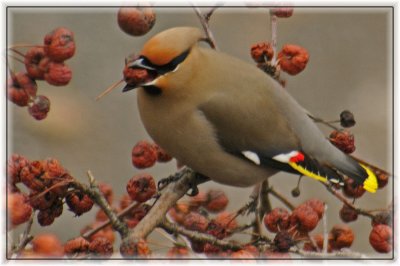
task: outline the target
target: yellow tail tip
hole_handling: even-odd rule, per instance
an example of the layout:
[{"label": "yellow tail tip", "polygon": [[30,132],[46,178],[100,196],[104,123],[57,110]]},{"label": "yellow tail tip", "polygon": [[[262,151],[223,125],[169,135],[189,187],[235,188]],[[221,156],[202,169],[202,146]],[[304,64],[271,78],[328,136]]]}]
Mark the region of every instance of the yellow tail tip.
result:
[{"label": "yellow tail tip", "polygon": [[376,175],[367,167],[362,164],[360,164],[366,171],[368,175],[368,176],[364,182],[363,184],[363,188],[367,191],[371,193],[375,193],[378,187],[378,181]]}]

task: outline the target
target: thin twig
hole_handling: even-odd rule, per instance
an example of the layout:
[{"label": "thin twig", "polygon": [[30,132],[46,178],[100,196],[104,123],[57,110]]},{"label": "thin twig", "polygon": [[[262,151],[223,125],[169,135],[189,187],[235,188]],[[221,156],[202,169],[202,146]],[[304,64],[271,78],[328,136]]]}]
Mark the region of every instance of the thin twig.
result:
[{"label": "thin twig", "polygon": [[323,254],[327,254],[328,252],[328,236],[327,219],[327,212],[328,206],[326,203],[324,206],[323,223],[323,233],[324,237],[323,242]]},{"label": "thin twig", "polygon": [[73,182],[72,186],[89,196],[104,212],[107,216],[111,222],[112,227],[120,234],[121,238],[125,238],[128,234],[128,228],[126,224],[121,221],[112,209],[103,195],[96,184],[93,176],[89,170],[87,174],[90,180],[90,186],[85,185],[77,181]]},{"label": "thin twig", "polygon": [[332,124],[323,120],[324,119],[319,118],[314,116],[309,113],[307,115],[316,123],[321,123],[335,130],[339,131],[340,129]]},{"label": "thin twig", "polygon": [[25,64],[25,62],[19,58],[13,55],[9,54],[8,55],[9,57],[23,64]]},{"label": "thin twig", "polygon": [[276,64],[277,44],[277,19],[276,15],[271,14],[270,18],[271,32],[271,37],[273,53],[273,57],[271,61],[271,64],[274,65]]},{"label": "thin twig", "polygon": [[122,79],[116,82],[111,85],[105,90],[95,98],[96,101],[100,100],[102,97],[109,93],[113,90],[125,80]]},{"label": "thin twig", "polygon": [[366,258],[368,257],[360,253],[351,251],[346,249],[339,251],[325,254],[320,252],[313,252],[305,251],[301,249],[297,248],[293,248],[288,251],[292,253],[298,254],[306,258],[321,258],[319,259],[330,258]]},{"label": "thin twig", "polygon": [[203,15],[198,7],[194,6],[192,7],[199,18],[199,19],[206,34],[207,40],[211,47],[216,50],[218,51],[219,50],[216,44],[216,42],[212,32],[209,25],[208,21],[204,15]]},{"label": "thin twig", "polygon": [[294,210],[295,208],[295,206],[284,196],[280,193],[276,191],[276,190],[272,188],[274,187],[270,187],[269,189],[269,193],[275,197],[287,206],[290,210]]},{"label": "thin twig", "polygon": [[220,240],[215,237],[211,235],[194,231],[188,230],[176,224],[168,222],[169,221],[164,220],[159,226],[167,231],[168,231],[183,235],[192,240],[202,242],[206,242],[216,246],[228,249],[234,250],[234,251],[242,249],[241,245],[227,241],[223,240]]},{"label": "thin twig", "polygon": [[13,254],[16,254],[17,256],[18,257],[21,251],[31,242],[34,237],[31,235],[31,231],[34,219],[35,213],[36,212],[32,212],[31,216],[26,225],[25,229],[17,247],[10,252],[9,257],[10,259]]}]

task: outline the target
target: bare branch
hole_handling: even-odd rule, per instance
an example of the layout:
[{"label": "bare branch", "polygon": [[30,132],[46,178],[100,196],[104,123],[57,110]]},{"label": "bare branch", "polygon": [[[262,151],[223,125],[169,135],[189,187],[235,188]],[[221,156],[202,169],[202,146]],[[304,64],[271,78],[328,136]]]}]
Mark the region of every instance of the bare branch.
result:
[{"label": "bare branch", "polygon": [[216,44],[215,39],[211,30],[209,26],[208,20],[206,18],[201,12],[199,8],[195,6],[192,7],[199,18],[199,19],[206,34],[207,40],[207,41],[213,49],[214,49],[218,51],[219,50]]}]

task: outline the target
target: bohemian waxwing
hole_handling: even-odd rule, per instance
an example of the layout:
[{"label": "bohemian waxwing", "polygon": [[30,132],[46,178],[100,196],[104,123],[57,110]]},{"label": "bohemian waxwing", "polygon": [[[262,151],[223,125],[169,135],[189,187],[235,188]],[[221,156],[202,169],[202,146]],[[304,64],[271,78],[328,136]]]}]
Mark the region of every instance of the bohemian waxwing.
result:
[{"label": "bohemian waxwing", "polygon": [[353,179],[358,184],[363,184],[364,189],[370,192],[375,192],[377,188],[377,179],[371,170],[340,151],[327,140],[302,107],[278,83],[255,66],[223,53],[210,49],[200,47],[198,43],[205,40],[203,33],[198,28],[184,27],[177,27],[162,32],[153,37],[144,45],[139,58],[127,65],[132,68],[144,68],[156,78],[148,82],[134,86],[127,85],[123,91],[128,91],[138,86],[137,97],[141,119],[148,133],[159,145],[180,162],[217,182],[228,185],[244,187],[257,184],[279,171],[301,174],[314,178],[320,181],[343,184],[343,175]]}]

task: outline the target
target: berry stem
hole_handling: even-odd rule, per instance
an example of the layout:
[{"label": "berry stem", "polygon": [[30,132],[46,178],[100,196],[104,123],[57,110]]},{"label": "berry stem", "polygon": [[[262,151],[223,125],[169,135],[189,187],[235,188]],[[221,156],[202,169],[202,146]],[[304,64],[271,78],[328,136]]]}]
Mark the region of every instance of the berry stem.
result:
[{"label": "berry stem", "polygon": [[9,54],[8,55],[9,57],[23,64],[25,64],[24,61],[17,57],[13,55]]},{"label": "berry stem", "polygon": [[122,79],[114,83],[105,90],[94,99],[97,101],[101,99],[99,98],[101,98],[112,91],[113,90],[125,80]]},{"label": "berry stem", "polygon": [[202,14],[199,8],[195,6],[193,6],[193,8],[199,19],[206,34],[207,40],[211,47],[216,50],[219,51],[219,50],[216,44],[215,39],[209,25],[209,21],[207,20],[206,16]]},{"label": "berry stem", "polygon": [[46,47],[42,45],[26,44],[13,44],[15,45],[11,45],[10,47],[7,48],[11,50],[11,49],[18,48],[30,48],[35,47],[42,48]]},{"label": "berry stem", "polygon": [[8,259],[10,259],[13,254],[16,254],[18,259],[19,256],[21,251],[31,242],[34,237],[31,235],[31,231],[35,215],[35,212],[33,211],[24,231],[17,247],[11,251],[8,255]]}]

